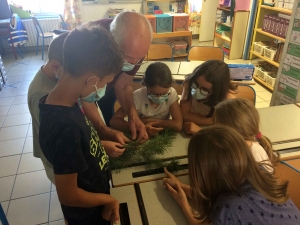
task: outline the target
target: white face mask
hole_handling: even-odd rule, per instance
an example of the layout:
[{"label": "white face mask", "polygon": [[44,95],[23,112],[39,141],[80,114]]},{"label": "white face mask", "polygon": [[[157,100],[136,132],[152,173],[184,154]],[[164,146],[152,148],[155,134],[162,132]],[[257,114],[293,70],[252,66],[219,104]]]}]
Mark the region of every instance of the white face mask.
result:
[{"label": "white face mask", "polygon": [[191,94],[194,99],[198,100],[202,100],[206,98],[206,95],[203,95],[200,91],[200,89],[196,88],[191,88]]}]

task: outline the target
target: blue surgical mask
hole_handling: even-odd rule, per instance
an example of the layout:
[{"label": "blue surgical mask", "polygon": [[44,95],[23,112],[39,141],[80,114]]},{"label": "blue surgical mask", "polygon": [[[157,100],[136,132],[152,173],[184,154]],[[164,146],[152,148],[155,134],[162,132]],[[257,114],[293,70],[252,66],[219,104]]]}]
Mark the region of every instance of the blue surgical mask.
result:
[{"label": "blue surgical mask", "polygon": [[206,98],[208,96],[203,94],[202,94],[199,88],[195,88],[191,87],[191,94],[194,99],[198,100],[202,100]]},{"label": "blue surgical mask", "polygon": [[89,94],[88,96],[81,98],[82,101],[89,102],[94,102],[98,101],[105,95],[106,89],[106,85],[102,88],[98,88],[97,90],[97,84],[98,80],[94,86],[96,90],[96,91]]},{"label": "blue surgical mask", "polygon": [[128,62],[124,61],[123,64],[122,71],[126,72],[131,71],[132,71],[135,66],[135,65],[132,64]]},{"label": "blue surgical mask", "polygon": [[156,96],[158,97],[152,96],[148,94],[148,99],[152,100],[154,103],[159,104],[164,103],[162,102],[168,101],[168,96]]}]

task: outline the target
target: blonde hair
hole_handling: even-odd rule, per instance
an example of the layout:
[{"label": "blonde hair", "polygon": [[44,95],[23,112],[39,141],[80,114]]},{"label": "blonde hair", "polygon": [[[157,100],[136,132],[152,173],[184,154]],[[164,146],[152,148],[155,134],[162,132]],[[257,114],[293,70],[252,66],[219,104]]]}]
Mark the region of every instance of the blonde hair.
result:
[{"label": "blonde hair", "polygon": [[288,181],[283,182],[278,179],[265,170],[261,168],[262,163],[257,163],[254,158],[242,136],[238,132],[232,128],[219,125],[215,125],[204,128],[191,138],[188,148],[188,153],[189,171],[192,199],[194,199],[194,209],[201,215],[196,219],[203,220],[207,219],[213,208],[215,201],[221,194],[230,192],[239,193],[242,184],[250,183],[253,187],[270,201],[276,203],[285,203],[289,197],[287,191]]},{"label": "blonde hair", "polygon": [[260,120],[258,112],[255,107],[253,103],[249,100],[241,98],[237,98],[233,99],[229,99],[219,103],[215,108],[214,119],[213,119],[215,124],[222,124],[234,128],[238,133],[242,135],[245,140],[249,141],[253,141],[256,139],[266,152],[273,166],[277,165],[279,162],[280,156],[279,158],[279,153],[273,150],[272,145],[269,139],[265,136],[260,133],[259,126]]}]

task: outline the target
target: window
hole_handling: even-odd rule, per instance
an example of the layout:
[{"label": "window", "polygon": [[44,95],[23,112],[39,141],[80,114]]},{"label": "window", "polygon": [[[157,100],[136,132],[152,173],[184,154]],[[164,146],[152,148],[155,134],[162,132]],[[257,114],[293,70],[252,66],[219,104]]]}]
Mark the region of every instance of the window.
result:
[{"label": "window", "polygon": [[21,5],[24,10],[29,10],[34,13],[43,13],[50,12],[54,13],[63,14],[64,10],[64,0],[20,0],[8,0],[8,3],[11,4]]}]

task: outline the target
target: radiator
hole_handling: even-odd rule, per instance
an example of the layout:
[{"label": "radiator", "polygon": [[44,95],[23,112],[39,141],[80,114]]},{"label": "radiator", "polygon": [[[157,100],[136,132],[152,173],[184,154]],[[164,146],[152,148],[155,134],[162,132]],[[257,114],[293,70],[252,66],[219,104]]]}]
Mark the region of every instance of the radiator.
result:
[{"label": "radiator", "polygon": [[[36,46],[36,30],[34,26],[33,21],[30,19],[23,19],[22,21],[25,28],[27,32],[28,40],[28,41],[26,44],[26,46]],[[43,19],[38,19],[38,21],[43,31],[43,32],[47,32],[51,31],[55,29],[60,29],[60,20],[57,18],[45,18]],[[52,39],[53,38],[46,38],[44,43],[45,45],[49,45]],[[42,44],[42,38],[40,38],[39,42],[39,46],[43,45]]]}]

